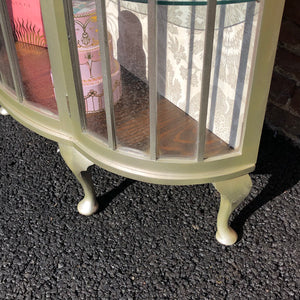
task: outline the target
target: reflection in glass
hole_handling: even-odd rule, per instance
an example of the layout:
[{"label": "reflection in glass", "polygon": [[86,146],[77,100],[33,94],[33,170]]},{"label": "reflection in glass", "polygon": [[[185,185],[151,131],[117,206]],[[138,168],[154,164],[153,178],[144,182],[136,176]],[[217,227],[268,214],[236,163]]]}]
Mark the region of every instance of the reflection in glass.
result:
[{"label": "reflection in glass", "polygon": [[18,58],[23,87],[23,91],[25,100],[36,107],[41,111],[50,112],[56,114],[58,113],[51,76],[51,70],[49,58],[40,5],[40,1],[36,0],[18,1],[6,0],[15,41],[15,45]]},{"label": "reflection in glass", "polygon": [[[248,1],[227,1],[228,5],[217,5],[215,27],[211,26],[212,55],[210,84],[208,80],[207,118],[203,118],[203,136],[206,140],[204,152],[200,155],[198,142],[201,95],[201,84],[204,78],[203,65],[205,44],[207,7],[203,5],[157,5],[157,128],[158,154],[159,158],[177,157],[190,159],[205,158],[227,153],[239,148],[249,87],[251,66],[254,50],[259,3]],[[152,47],[148,47],[149,40],[148,31],[148,4],[134,1],[108,0],[106,4],[108,45],[109,53],[107,59],[110,69],[109,77],[112,84],[112,98],[116,127],[117,147],[145,155],[149,155],[150,142],[149,81],[149,58]],[[102,47],[99,42],[95,1],[73,0],[74,20],[80,68],[85,105],[87,130],[107,141],[107,132],[103,85],[103,73],[101,61]],[[155,119],[151,112],[151,120]]]},{"label": "reflection in glass", "polygon": [[[198,123],[195,115],[200,99],[198,94],[200,90],[199,82],[197,77],[202,69],[202,57],[204,41],[195,34],[195,6],[178,6],[173,13],[174,7],[162,6],[158,6],[158,72],[157,81],[159,97],[158,104],[158,148],[160,157],[171,157],[194,158],[196,154],[197,131]],[[188,27],[184,27],[177,17],[177,25],[173,21],[175,11],[178,16],[185,16],[184,21]],[[205,7],[200,7],[200,12],[205,12]],[[201,21],[205,22],[205,15]],[[201,33],[203,36],[204,32],[202,29]]]},{"label": "reflection in glass", "polygon": [[[112,90],[112,100],[114,104],[114,110],[116,129],[117,147],[123,147],[129,149],[134,149],[142,153],[149,150],[149,115],[148,90],[146,74],[146,60],[142,43],[143,41],[142,28],[136,16],[125,9],[117,5],[117,2],[107,2],[107,21],[108,29],[107,33],[108,43],[108,58],[110,69],[110,75]],[[108,139],[106,119],[106,111],[103,86],[103,71],[104,66],[101,61],[101,52],[104,51],[99,43],[99,36],[97,25],[96,5],[94,0],[87,1],[79,0],[72,0],[73,7],[76,42],[78,53],[85,107],[86,123],[86,130],[94,135],[107,142]],[[142,4],[136,4],[145,7],[148,5]]]},{"label": "reflection in glass", "polygon": [[[249,90],[251,81],[251,68],[255,50],[255,42],[257,31],[260,3],[256,2],[249,2],[240,4],[224,5],[219,6],[218,18],[216,20],[216,29],[214,43],[214,56],[212,66],[207,128],[217,136],[232,149],[239,149],[242,138],[242,132]],[[239,18],[241,22],[235,22]]]},{"label": "reflection in glass", "polygon": [[[86,130],[95,135],[106,142],[107,142],[107,130],[105,110],[102,69],[97,23],[95,0],[84,1],[80,0],[72,0],[73,9],[74,23],[76,40],[76,44],[78,55],[83,94],[84,105],[81,106],[85,108],[86,124]],[[109,46],[111,50],[111,42]]]},{"label": "reflection in glass", "polygon": [[148,52],[147,29],[148,20],[147,15],[147,4],[136,3],[135,6],[138,10],[143,12],[143,14],[138,14],[133,11],[128,10],[126,1],[120,1],[118,6],[112,1],[107,4],[108,29],[112,33],[114,49],[114,55],[120,65],[121,75],[122,96],[115,106],[116,126],[117,138],[118,146],[133,151],[137,154],[149,153],[150,142],[149,137],[150,132],[149,125],[149,94],[146,53]]},{"label": "reflection in glass", "polygon": [[3,33],[0,26],[0,82],[7,88],[11,90],[14,90],[14,85],[11,71],[8,58],[7,52],[5,46],[4,40]]},{"label": "reflection in glass", "polygon": [[[158,109],[158,123],[159,153],[160,157],[167,157],[196,158],[198,127],[201,97],[201,83],[203,79],[203,64],[206,18],[206,6],[158,6],[158,76],[157,80],[159,96]],[[217,6],[212,57],[211,77],[209,91],[206,131],[206,138],[204,158],[225,154],[239,147],[240,143],[250,77],[251,64],[254,51],[254,42],[256,30],[258,6],[255,2],[243,3]]]}]

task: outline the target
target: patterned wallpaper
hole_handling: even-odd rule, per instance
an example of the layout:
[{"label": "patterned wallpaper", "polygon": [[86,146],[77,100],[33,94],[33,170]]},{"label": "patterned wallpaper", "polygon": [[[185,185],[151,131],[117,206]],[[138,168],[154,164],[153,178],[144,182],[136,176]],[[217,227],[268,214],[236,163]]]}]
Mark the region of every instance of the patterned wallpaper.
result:
[{"label": "patterned wallpaper", "polygon": [[[214,44],[207,127],[226,142],[235,148],[239,145],[246,104],[250,75],[251,64],[254,53],[254,44],[258,20],[259,2],[243,3],[217,6],[216,25]],[[199,115],[204,38],[204,29],[206,10],[206,6],[158,6],[158,92],[198,121]],[[107,0],[107,13],[108,29],[113,37],[114,55],[122,65],[138,77],[147,82],[148,64],[148,30],[147,5],[125,1]]]}]

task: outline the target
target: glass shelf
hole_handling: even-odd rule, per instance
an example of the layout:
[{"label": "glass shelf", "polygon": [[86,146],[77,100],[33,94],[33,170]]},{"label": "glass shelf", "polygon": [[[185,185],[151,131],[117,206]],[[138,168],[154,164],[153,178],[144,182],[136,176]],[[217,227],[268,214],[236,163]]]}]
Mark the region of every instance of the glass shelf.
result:
[{"label": "glass shelf", "polygon": [[[207,5],[207,0],[205,1],[196,1],[176,0],[158,0],[157,3],[157,4],[162,5],[167,5],[172,6],[170,5],[185,6],[202,6]],[[260,2],[257,0],[219,0],[218,2],[217,0],[217,5],[235,4],[249,2]],[[148,3],[148,0],[124,0],[129,2],[144,3]]]}]

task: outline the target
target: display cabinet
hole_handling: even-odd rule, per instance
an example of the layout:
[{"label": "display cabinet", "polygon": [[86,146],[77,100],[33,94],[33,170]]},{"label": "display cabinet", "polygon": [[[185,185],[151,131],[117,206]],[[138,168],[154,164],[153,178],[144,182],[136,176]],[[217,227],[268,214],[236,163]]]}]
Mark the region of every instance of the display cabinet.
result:
[{"label": "display cabinet", "polygon": [[62,156],[83,187],[86,197],[77,205],[80,214],[91,215],[98,207],[92,181],[87,169],[90,165],[95,164],[107,170],[133,179],[159,184],[186,185],[212,183],[221,195],[220,209],[217,218],[217,239],[221,244],[230,245],[236,242],[238,236],[228,224],[231,213],[248,194],[251,188],[251,180],[248,173],[254,170],[256,161],[283,9],[284,0],[209,0],[205,1],[131,0],[51,0],[1,1],[0,56],[0,102],[2,114],[8,113],[25,126],[41,135],[57,142]]}]

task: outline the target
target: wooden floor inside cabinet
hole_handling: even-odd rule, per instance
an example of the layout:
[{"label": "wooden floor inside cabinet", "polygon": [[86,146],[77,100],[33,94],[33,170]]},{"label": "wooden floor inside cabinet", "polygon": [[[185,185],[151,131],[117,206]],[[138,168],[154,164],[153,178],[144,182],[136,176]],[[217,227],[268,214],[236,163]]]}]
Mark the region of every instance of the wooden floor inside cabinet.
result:
[{"label": "wooden floor inside cabinet", "polygon": [[[129,148],[148,153],[150,146],[149,135],[150,131],[149,126],[149,90],[147,85],[124,68],[121,68],[122,96],[120,100],[114,105],[118,146]],[[158,127],[157,125],[158,135],[159,155],[163,157],[170,157],[193,158],[196,152],[197,130],[197,122],[187,114],[169,101],[161,97],[158,101]],[[51,77],[51,72],[49,58],[47,48],[40,47],[19,42],[17,42],[16,46],[25,93],[25,97],[38,106],[40,106],[54,113],[58,113]],[[105,110],[99,112],[86,114],[86,119],[87,131],[102,138],[107,139],[107,134]],[[233,150],[230,146],[207,129],[206,136],[205,158],[228,153]]]}]

